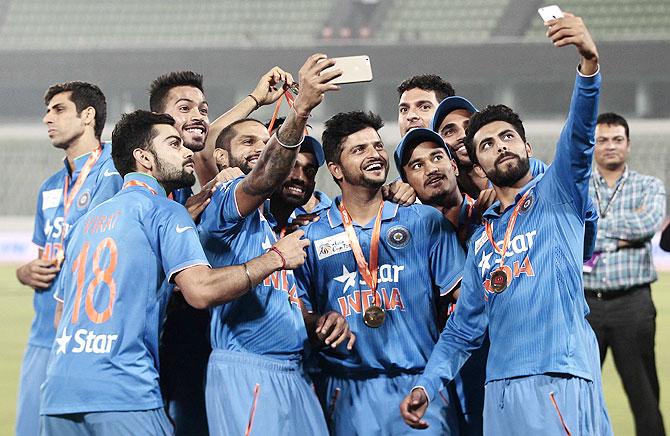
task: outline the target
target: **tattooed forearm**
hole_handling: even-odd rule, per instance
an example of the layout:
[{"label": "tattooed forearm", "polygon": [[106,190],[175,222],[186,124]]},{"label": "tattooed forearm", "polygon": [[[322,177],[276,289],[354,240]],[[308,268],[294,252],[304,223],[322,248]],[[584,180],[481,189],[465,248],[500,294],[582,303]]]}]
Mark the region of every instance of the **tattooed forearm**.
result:
[{"label": "tattooed forearm", "polygon": [[306,124],[306,119],[298,116],[292,111],[277,132],[278,142],[273,136],[263,151],[259,159],[242,186],[246,194],[257,196],[270,196],[284,181],[290,172],[295,162],[299,148],[288,149],[280,145],[279,141],[284,144],[289,145],[297,144],[301,140]]}]

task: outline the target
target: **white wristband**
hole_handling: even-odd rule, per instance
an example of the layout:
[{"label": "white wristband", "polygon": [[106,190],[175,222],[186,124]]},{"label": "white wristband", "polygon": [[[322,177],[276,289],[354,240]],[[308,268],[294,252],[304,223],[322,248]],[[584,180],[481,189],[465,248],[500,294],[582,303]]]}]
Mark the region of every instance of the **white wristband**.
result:
[{"label": "white wristband", "polygon": [[273,136],[274,136],[278,143],[283,147],[287,149],[294,149],[300,147],[303,142],[305,137],[304,134],[302,136],[300,140],[297,144],[292,145],[288,145],[281,142],[278,137],[278,133],[276,131]]}]

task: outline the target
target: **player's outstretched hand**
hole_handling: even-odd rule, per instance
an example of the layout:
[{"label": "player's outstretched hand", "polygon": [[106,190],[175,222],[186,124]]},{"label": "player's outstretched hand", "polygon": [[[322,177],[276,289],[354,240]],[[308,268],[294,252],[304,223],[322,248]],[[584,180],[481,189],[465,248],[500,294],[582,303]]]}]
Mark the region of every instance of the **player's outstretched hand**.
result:
[{"label": "player's outstretched hand", "polygon": [[285,71],[279,67],[275,66],[261,77],[256,87],[250,94],[258,103],[261,106],[271,104],[277,101],[281,97],[284,92],[283,86],[276,86],[282,82],[289,86],[294,85],[294,80],[291,74]]},{"label": "player's outstretched hand", "polygon": [[310,244],[309,239],[303,238],[304,233],[301,229],[278,240],[274,245],[275,248],[281,252],[282,259],[284,263],[284,269],[294,269],[300,267],[305,262],[306,256],[305,248]]},{"label": "player's outstretched hand", "polygon": [[324,73],[322,72],[327,68],[332,67],[336,63],[332,60],[327,58],[325,54],[318,53],[309,57],[299,71],[299,90],[294,105],[294,109],[299,116],[306,116],[317,106],[324,100],[324,95],[326,92],[339,90],[339,86],[327,83],[331,80],[342,75],[342,70],[337,69]]},{"label": "player's outstretched hand", "polygon": [[323,315],[317,320],[316,329],[317,337],[327,345],[333,348],[335,348],[348,339],[347,346],[347,350],[352,350],[356,340],[355,333],[351,332],[347,321],[339,312],[332,311]]},{"label": "player's outstretched hand", "polygon": [[[225,168],[218,173],[214,180],[215,184],[212,186],[214,189],[223,183],[231,181],[237,178],[244,175],[241,169],[237,167],[229,167]],[[206,188],[212,181],[205,185]]]},{"label": "player's outstretched hand", "polygon": [[419,388],[414,388],[405,398],[400,405],[400,412],[405,423],[414,428],[419,429],[424,429],[428,428],[428,423],[422,419],[428,406],[428,399],[423,389]]},{"label": "player's outstretched hand", "polygon": [[318,221],[321,217],[316,213],[311,213],[309,214],[303,214],[296,216],[286,228],[286,233],[292,233],[297,230],[302,226],[304,226],[312,222]]},{"label": "player's outstretched hand", "polygon": [[547,34],[555,46],[560,47],[570,45],[574,45],[583,59],[580,66],[581,73],[587,75],[596,73],[599,56],[596,45],[581,17],[566,12],[563,17],[553,20],[548,21],[544,24],[548,27]]},{"label": "player's outstretched hand", "polygon": [[43,290],[49,287],[60,270],[60,266],[57,266],[51,261],[40,259],[36,259],[18,268],[16,272],[17,279],[23,284],[37,290]]},{"label": "player's outstretched hand", "polygon": [[382,191],[383,199],[404,206],[408,206],[414,204],[416,200],[416,192],[408,183],[404,183],[402,180],[398,179],[382,187]]}]

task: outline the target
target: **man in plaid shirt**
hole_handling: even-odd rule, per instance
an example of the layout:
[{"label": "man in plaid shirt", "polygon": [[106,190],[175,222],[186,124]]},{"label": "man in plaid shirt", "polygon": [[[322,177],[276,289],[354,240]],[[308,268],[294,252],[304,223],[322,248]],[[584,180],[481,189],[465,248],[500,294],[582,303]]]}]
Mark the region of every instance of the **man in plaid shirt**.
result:
[{"label": "man in plaid shirt", "polygon": [[625,118],[613,113],[603,113],[597,118],[595,156],[596,167],[591,177],[589,193],[598,208],[600,216],[594,255],[584,266],[584,282],[586,298],[591,311],[588,319],[598,339],[601,363],[605,360],[607,349],[611,347],[615,364],[619,372],[633,412],[637,435],[665,435],[659,405],[659,385],[655,363],[654,344],[656,311],[651,298],[650,283],[658,280],[651,254],[651,239],[661,224],[666,208],[665,187],[659,179],[632,171],[626,164],[630,151],[629,128]]}]

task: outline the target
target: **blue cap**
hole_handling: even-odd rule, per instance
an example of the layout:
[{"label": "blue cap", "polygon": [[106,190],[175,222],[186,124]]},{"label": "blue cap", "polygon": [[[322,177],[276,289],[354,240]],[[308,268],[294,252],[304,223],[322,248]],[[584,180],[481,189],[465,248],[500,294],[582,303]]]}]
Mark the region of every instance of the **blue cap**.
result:
[{"label": "blue cap", "polygon": [[438,132],[440,126],[446,116],[453,111],[458,109],[462,109],[466,110],[472,114],[479,112],[478,110],[470,101],[463,97],[457,96],[452,96],[444,99],[438,106],[432,119],[431,128],[433,131]]},{"label": "blue cap", "polygon": [[396,149],[394,155],[394,159],[396,167],[403,181],[407,181],[403,169],[403,164],[416,146],[424,142],[432,142],[442,147],[447,151],[447,155],[452,158],[451,153],[441,137],[437,133],[432,130],[424,128],[415,128],[407,132]]},{"label": "blue cap", "polygon": [[325,157],[322,145],[317,139],[311,136],[306,135],[300,149],[301,152],[307,152],[312,153],[315,157],[318,167],[321,167],[325,161]]}]

